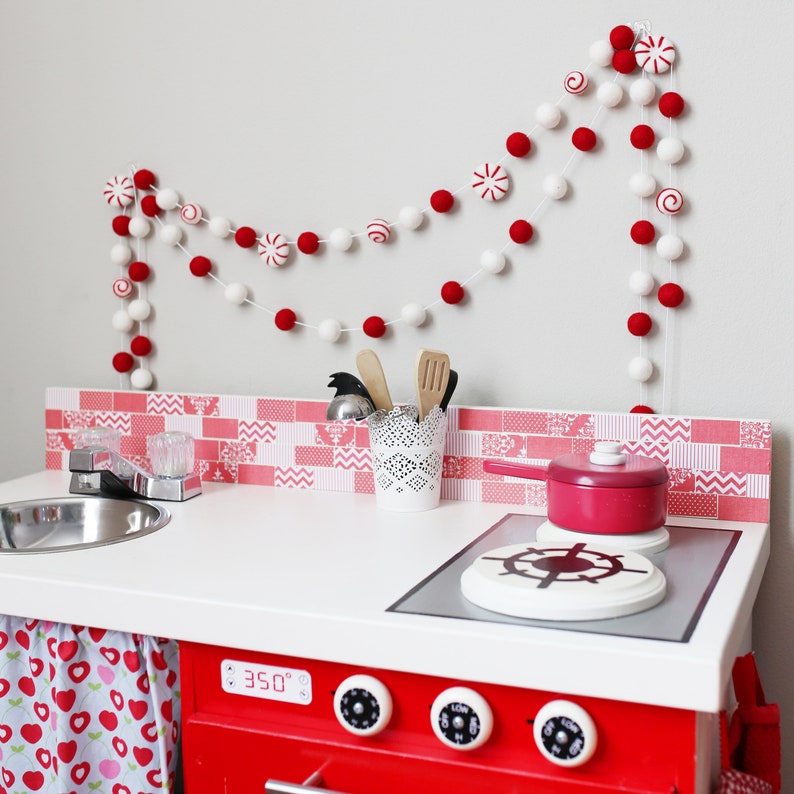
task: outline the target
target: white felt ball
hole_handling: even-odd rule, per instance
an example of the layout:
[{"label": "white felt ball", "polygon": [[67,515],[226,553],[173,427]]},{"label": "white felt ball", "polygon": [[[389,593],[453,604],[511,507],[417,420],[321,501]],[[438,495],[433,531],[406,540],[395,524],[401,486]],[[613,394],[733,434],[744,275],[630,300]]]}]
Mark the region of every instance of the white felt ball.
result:
[{"label": "white felt ball", "polygon": [[647,296],[653,292],[655,283],[652,275],[645,271],[637,270],[631,273],[629,280],[629,288],[632,293],[641,296]]},{"label": "white felt ball", "polygon": [[117,310],[112,317],[112,326],[117,332],[126,333],[132,329],[134,322],[127,311],[123,310]]},{"label": "white felt ball", "polygon": [[178,226],[171,224],[166,224],[161,227],[159,234],[159,238],[164,244],[173,246],[178,244],[182,238],[182,230]]},{"label": "white felt ball", "polygon": [[638,356],[631,359],[628,366],[628,372],[630,377],[635,380],[641,382],[645,382],[650,379],[653,373],[653,363],[647,358],[642,356]]},{"label": "white felt ball", "polygon": [[155,199],[157,206],[164,210],[170,210],[175,208],[179,202],[179,195],[173,188],[162,188],[157,193]]},{"label": "white felt ball", "polygon": [[340,227],[332,230],[329,236],[329,242],[332,247],[340,251],[346,251],[351,247],[353,240],[353,234],[347,229]]},{"label": "white felt ball", "polygon": [[399,212],[399,221],[401,225],[407,229],[412,230],[418,229],[423,224],[424,216],[420,208],[413,206],[406,206]]},{"label": "white felt ball", "polygon": [[629,188],[633,194],[639,197],[647,197],[655,193],[657,184],[655,178],[650,174],[646,172],[636,172],[629,178]]},{"label": "white felt ball", "polygon": [[133,388],[143,390],[147,389],[152,385],[153,379],[152,373],[148,370],[143,368],[137,368],[130,373],[130,382]]},{"label": "white felt ball", "polygon": [[543,103],[536,109],[536,121],[542,126],[548,129],[552,129],[560,123],[561,117],[561,113],[559,109],[556,105],[549,103]]},{"label": "white felt ball", "polygon": [[682,255],[684,248],[684,244],[682,239],[676,235],[670,234],[665,234],[660,237],[656,244],[656,249],[659,256],[663,259],[670,261],[676,260]]},{"label": "white felt ball", "polygon": [[117,265],[124,265],[130,262],[132,258],[132,251],[128,245],[120,242],[116,244],[111,248],[110,257],[112,262]]},{"label": "white felt ball", "polygon": [[140,216],[135,216],[130,220],[129,227],[129,233],[132,237],[139,238],[146,237],[149,233],[151,228],[148,220]]},{"label": "white felt ball", "polygon": [[549,174],[544,178],[542,187],[545,194],[550,198],[557,200],[562,198],[567,194],[568,184],[564,177],[557,174]]},{"label": "white felt ball", "polygon": [[248,293],[247,288],[242,283],[234,282],[227,285],[225,288],[224,294],[227,301],[234,304],[242,304],[247,299]]},{"label": "white felt ball", "polygon": [[225,238],[231,233],[231,222],[226,218],[218,216],[211,218],[208,222],[208,228],[212,234],[220,238]]},{"label": "white felt ball", "polygon": [[141,299],[135,299],[130,302],[127,308],[127,311],[130,317],[135,321],[140,322],[145,320],[151,315],[151,307],[147,300]]},{"label": "white felt ball", "polygon": [[332,342],[336,342],[339,338],[341,334],[341,325],[336,319],[326,319],[321,322],[318,327],[318,335],[323,341]]},{"label": "white felt ball", "polygon": [[614,52],[614,49],[608,40],[597,40],[590,45],[589,52],[590,60],[595,64],[602,67],[606,67],[611,65]]},{"label": "white felt ball", "polygon": [[679,162],[684,154],[684,144],[680,139],[673,137],[665,137],[660,140],[657,146],[656,151],[657,155],[661,162],[668,164],[673,164]]},{"label": "white felt ball", "polygon": [[610,108],[616,107],[622,100],[624,92],[620,85],[614,82],[601,84],[597,90],[597,97],[599,102],[603,105]]},{"label": "white felt ball", "polygon": [[408,325],[414,327],[419,327],[425,322],[426,316],[426,311],[422,305],[418,303],[409,303],[404,306],[401,311],[401,319]]},{"label": "white felt ball", "polygon": [[504,269],[506,262],[505,256],[502,253],[492,249],[488,249],[481,254],[480,261],[481,267],[488,272],[492,274],[500,273]]},{"label": "white felt ball", "polygon": [[630,96],[633,101],[640,105],[648,105],[654,98],[656,91],[654,83],[649,78],[639,78],[632,83],[629,89]]}]

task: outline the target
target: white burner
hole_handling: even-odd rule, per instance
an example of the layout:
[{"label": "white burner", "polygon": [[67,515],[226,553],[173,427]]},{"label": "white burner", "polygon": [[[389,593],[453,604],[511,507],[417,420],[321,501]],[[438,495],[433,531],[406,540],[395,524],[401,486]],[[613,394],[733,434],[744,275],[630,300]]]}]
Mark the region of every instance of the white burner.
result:
[{"label": "white burner", "polygon": [[569,621],[592,620],[625,616],[651,608],[664,598],[666,590],[665,575],[647,559],[638,553],[595,544],[580,539],[574,542],[558,541],[524,543],[494,549],[479,556],[460,576],[461,591],[465,598],[480,607],[503,614],[532,619]]},{"label": "white burner", "polygon": [[536,536],[539,541],[567,541],[574,542],[583,540],[603,546],[615,547],[645,555],[650,555],[662,551],[669,546],[669,532],[664,526],[656,529],[643,532],[628,534],[595,534],[578,532],[560,527],[548,520],[538,527]]}]

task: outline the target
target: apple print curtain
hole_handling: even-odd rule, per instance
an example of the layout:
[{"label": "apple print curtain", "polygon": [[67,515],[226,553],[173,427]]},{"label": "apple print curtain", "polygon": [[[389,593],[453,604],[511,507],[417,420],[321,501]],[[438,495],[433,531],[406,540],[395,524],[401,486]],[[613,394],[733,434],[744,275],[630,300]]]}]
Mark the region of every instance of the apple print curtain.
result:
[{"label": "apple print curtain", "polygon": [[173,790],[177,758],[180,711],[177,644],[172,640],[0,615],[0,794],[28,792],[119,794]]}]

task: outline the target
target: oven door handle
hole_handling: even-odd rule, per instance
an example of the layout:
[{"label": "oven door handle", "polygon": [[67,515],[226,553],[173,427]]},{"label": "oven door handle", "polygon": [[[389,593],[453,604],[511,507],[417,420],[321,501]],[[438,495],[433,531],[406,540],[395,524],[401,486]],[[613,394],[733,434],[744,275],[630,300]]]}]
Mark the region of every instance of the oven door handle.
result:
[{"label": "oven door handle", "polygon": [[317,771],[300,784],[293,783],[271,779],[267,780],[265,784],[265,794],[345,794],[344,792],[332,791],[324,787],[324,781],[319,771]]}]

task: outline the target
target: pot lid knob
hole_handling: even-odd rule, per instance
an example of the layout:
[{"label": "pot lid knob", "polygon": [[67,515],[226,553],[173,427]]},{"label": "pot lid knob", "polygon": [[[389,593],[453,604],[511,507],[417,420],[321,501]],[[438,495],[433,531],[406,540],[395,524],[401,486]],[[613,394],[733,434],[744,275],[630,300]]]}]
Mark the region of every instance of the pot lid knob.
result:
[{"label": "pot lid knob", "polygon": [[614,466],[626,463],[627,457],[621,450],[620,442],[604,441],[595,442],[594,451],[590,453],[589,460],[591,464]]}]

